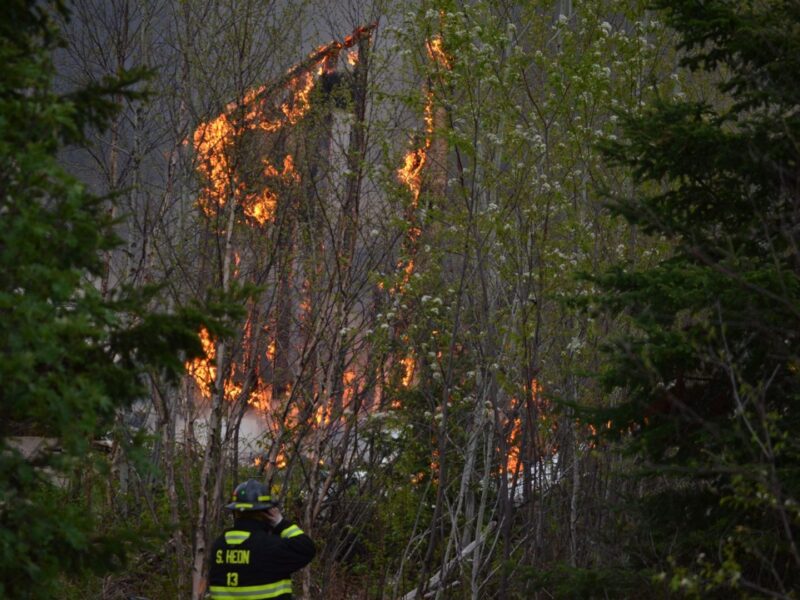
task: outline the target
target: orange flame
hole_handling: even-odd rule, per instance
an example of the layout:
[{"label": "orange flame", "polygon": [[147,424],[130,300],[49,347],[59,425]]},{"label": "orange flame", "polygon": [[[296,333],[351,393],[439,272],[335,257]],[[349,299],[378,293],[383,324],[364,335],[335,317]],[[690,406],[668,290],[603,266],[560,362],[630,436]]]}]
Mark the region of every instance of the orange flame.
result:
[{"label": "orange flame", "polygon": [[346,406],[350,404],[356,397],[359,391],[359,380],[358,382],[356,371],[352,369],[349,369],[343,375],[342,380],[344,393],[343,396],[343,401]]},{"label": "orange flame", "polygon": [[319,75],[319,71],[315,74],[308,72],[291,81],[290,88],[295,89],[295,93],[291,103],[283,103],[281,107],[281,111],[286,117],[287,122],[293,126],[311,109],[310,95],[316,83],[316,79]]},{"label": "orange flame", "polygon": [[[378,23],[357,29],[342,41],[335,41],[320,47],[303,62],[288,71],[283,83],[258,86],[247,91],[240,100],[228,103],[220,114],[200,123],[193,133],[192,140],[197,159],[197,170],[204,183],[197,200],[198,206],[207,217],[217,217],[223,207],[240,209],[248,225],[264,226],[273,220],[280,200],[278,191],[298,184],[301,178],[291,154],[285,155],[281,171],[267,159],[263,160],[260,175],[263,180],[256,189],[238,173],[235,157],[236,144],[246,132],[271,134],[300,122],[311,109],[311,96],[320,76],[335,69],[340,52],[369,37]],[[292,396],[290,386],[285,393],[273,395],[272,385],[262,380],[256,371],[256,382],[247,400],[248,404],[262,412],[275,440],[281,440],[285,432],[298,425],[301,417],[298,405],[286,406]],[[185,363],[185,367],[205,398],[209,398],[216,383],[217,371],[215,359],[217,346],[208,331],[204,328],[198,333],[205,356]],[[224,398],[229,401],[242,400],[242,387],[234,382],[238,372],[235,364],[224,382]],[[349,403],[359,391],[355,372],[348,372],[343,375],[344,399]],[[264,354],[272,363],[277,356],[274,338],[268,344]],[[331,422],[331,408],[314,416],[319,424]],[[287,464],[285,449],[281,446],[275,463],[280,468]],[[245,331],[244,348],[248,347],[254,326],[248,321]],[[234,252],[234,277],[238,276],[241,255]],[[358,59],[358,52],[348,52],[348,60]],[[258,466],[262,458],[253,463]],[[280,101],[275,100],[280,92]]]},{"label": "orange flame", "polygon": [[[510,421],[510,427],[506,439],[507,455],[503,467],[505,475],[513,475],[517,473],[520,466],[520,460],[522,440],[522,420],[520,416],[516,414]],[[541,394],[541,386],[537,379],[532,379],[531,382],[529,392],[534,403],[537,408],[539,419],[544,421],[548,417],[544,414],[545,402]],[[512,399],[511,404],[515,405],[516,401]]]},{"label": "orange flame", "polygon": [[249,404],[256,409],[262,412],[265,412],[271,408],[272,404],[272,389],[270,385],[265,383],[259,378],[258,384],[252,394],[249,400]]},{"label": "orange flame", "polygon": [[[278,106],[279,118],[267,118],[268,86],[262,85],[247,91],[239,102],[230,102],[223,112],[214,118],[200,123],[195,130],[193,140],[198,162],[197,170],[206,182],[198,199],[198,205],[206,216],[213,217],[230,200],[242,206],[245,216],[251,221],[263,226],[273,218],[278,200],[277,194],[266,187],[255,193],[246,193],[246,186],[231,161],[230,155],[237,141],[243,133],[256,130],[272,134],[287,125],[296,125],[311,109],[311,93],[325,68],[334,68],[340,50],[351,47],[362,38],[369,35],[378,24],[374,23],[368,26],[358,28],[342,42],[335,41],[322,46],[310,56],[310,60],[289,70],[287,84],[283,87],[290,92],[289,97]],[[297,182],[300,178],[291,165],[292,181]],[[265,165],[264,175],[271,176],[270,165]],[[284,162],[284,175],[288,175],[289,170]]]},{"label": "orange flame", "polygon": [[445,52],[443,48],[443,43],[440,36],[436,36],[426,42],[426,49],[430,60],[436,64],[448,70],[451,69],[451,59]]},{"label": "orange flame", "polygon": [[333,406],[329,403],[323,403],[318,406],[315,412],[315,421],[318,426],[326,425],[330,424],[332,416],[332,412]]},{"label": "orange flame", "polygon": [[516,473],[519,466],[522,434],[521,427],[521,420],[518,416],[512,419],[512,426],[507,438],[507,445],[508,453],[506,459],[505,470],[505,474],[512,474]]},{"label": "orange flame", "polygon": [[[432,146],[435,129],[434,114],[434,93],[429,89],[425,92],[426,100],[423,115],[425,134],[424,143],[419,147],[411,150],[404,155],[403,166],[397,170],[398,181],[411,191],[411,200],[408,211],[412,216],[418,207],[422,186],[422,179],[423,171],[428,161],[428,154]],[[425,43],[429,59],[447,70],[451,68],[451,60],[444,51],[441,36],[436,36]],[[405,266],[401,260],[398,266],[403,272],[403,278],[398,287],[401,291],[407,285],[414,271],[414,261],[412,257],[405,262]],[[407,234],[412,252],[420,233],[420,228],[411,226]]]},{"label": "orange flame", "polygon": [[413,382],[416,369],[416,363],[413,356],[408,356],[400,360],[404,370],[401,383],[404,388],[409,388]]},{"label": "orange flame", "polygon": [[424,111],[425,139],[422,147],[407,152],[404,158],[403,165],[397,172],[398,180],[412,192],[412,208],[416,210],[421,189],[423,169],[427,161],[428,153],[432,143],[432,136],[434,132],[433,112],[434,106],[434,99],[432,92],[427,92]]},{"label": "orange flame", "polygon": [[[216,353],[216,345],[206,328],[202,328],[198,334],[206,357],[201,357],[185,363],[186,370],[195,381],[204,398],[210,398],[216,382],[217,370],[215,361]],[[224,395],[225,399],[232,402],[238,398],[242,391],[241,386],[233,382],[231,378],[227,378],[224,384]]]}]

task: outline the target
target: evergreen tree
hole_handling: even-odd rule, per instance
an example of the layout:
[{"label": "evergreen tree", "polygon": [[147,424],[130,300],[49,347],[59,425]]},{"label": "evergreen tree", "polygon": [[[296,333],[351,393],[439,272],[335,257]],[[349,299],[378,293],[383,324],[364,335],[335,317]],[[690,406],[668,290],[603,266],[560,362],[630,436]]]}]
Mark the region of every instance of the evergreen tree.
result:
[{"label": "evergreen tree", "polygon": [[[95,285],[104,271],[103,255],[117,244],[108,215],[107,201],[93,196],[57,162],[57,151],[68,144],[84,144],[87,128],[104,126],[117,109],[113,99],[132,95],[142,73],[124,72],[117,77],[61,96],[53,91],[52,53],[61,43],[54,16],[67,17],[65,3],[58,1],[8,0],[0,5],[0,316],[0,520],[0,598],[56,598],[60,576],[90,570],[101,571],[118,563],[126,551],[125,537],[98,534],[92,516],[77,503],[65,502],[64,482],[72,472],[91,472],[90,442],[111,428],[115,414],[141,395],[144,370],[176,374],[182,371],[181,349],[193,356],[201,351],[196,335],[199,324],[198,312],[187,310],[178,315],[157,314],[148,308],[154,298],[149,291],[120,290],[110,298],[104,298]],[[47,441],[34,454],[21,453],[16,435],[40,436]]]},{"label": "evergreen tree", "polygon": [[800,420],[799,347],[800,337],[800,146],[800,4],[794,1],[662,0],[656,3],[681,37],[684,68],[715,82],[723,100],[713,103],[676,96],[626,118],[626,136],[605,147],[610,160],[633,171],[638,184],[634,198],[612,198],[613,210],[648,233],[674,242],[674,253],[649,269],[625,263],[595,279],[601,284],[599,307],[629,316],[630,330],[609,348],[610,360],[603,377],[608,389],[622,390],[625,399],[596,420],[628,442],[640,465],[645,465],[644,496],[633,504],[631,515],[639,527],[631,542],[630,555],[640,567],[675,590],[693,597],[763,596],[789,598],[800,588],[800,557],[796,542],[800,527],[800,443],[796,434]]}]

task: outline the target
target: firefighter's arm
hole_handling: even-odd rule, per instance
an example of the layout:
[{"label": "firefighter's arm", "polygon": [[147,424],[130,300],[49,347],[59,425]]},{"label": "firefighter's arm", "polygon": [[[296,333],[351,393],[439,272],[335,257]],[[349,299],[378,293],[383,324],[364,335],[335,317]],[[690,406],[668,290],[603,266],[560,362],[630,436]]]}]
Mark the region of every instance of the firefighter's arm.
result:
[{"label": "firefighter's arm", "polygon": [[304,567],[314,558],[316,551],[315,545],[309,536],[304,533],[298,526],[285,519],[281,519],[279,523],[273,526],[273,530],[281,539],[281,549],[280,556],[276,558],[275,562],[282,568],[288,571],[294,571]]}]

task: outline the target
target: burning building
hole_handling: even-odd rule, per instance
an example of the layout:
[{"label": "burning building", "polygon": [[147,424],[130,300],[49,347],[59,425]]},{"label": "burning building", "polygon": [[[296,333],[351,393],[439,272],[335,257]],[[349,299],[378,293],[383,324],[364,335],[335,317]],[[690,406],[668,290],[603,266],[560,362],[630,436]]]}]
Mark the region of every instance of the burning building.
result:
[{"label": "burning building", "polygon": [[219,115],[197,125],[193,137],[198,173],[204,183],[196,202],[216,239],[224,239],[230,260],[223,264],[224,277],[264,286],[269,291],[248,306],[248,317],[242,333],[223,361],[216,360],[218,343],[204,331],[200,333],[207,357],[186,365],[200,402],[220,394],[228,407],[227,422],[237,426],[249,411],[260,413],[273,440],[263,464],[268,468],[280,462],[288,429],[333,423],[362,399],[364,377],[354,374],[359,362],[346,338],[349,331],[359,329],[349,300],[350,272],[355,256],[365,138],[364,123],[370,42],[376,24],[358,28],[344,39],[321,46],[277,81],[245,92],[239,100],[229,103]]}]

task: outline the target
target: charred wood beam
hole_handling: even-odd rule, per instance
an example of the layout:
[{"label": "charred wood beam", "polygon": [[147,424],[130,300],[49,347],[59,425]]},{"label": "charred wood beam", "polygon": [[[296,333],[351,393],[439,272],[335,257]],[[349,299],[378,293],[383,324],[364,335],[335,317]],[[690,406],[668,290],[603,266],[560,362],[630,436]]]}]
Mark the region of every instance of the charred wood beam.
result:
[{"label": "charred wood beam", "polygon": [[284,76],[269,84],[258,94],[254,96],[253,101],[258,101],[270,97],[278,91],[284,88],[295,78],[311,70],[323,60],[334,56],[344,49],[351,48],[363,39],[369,39],[378,25],[378,20],[367,25],[358,27],[341,41],[334,41],[313,52],[307,59],[288,70]]}]

